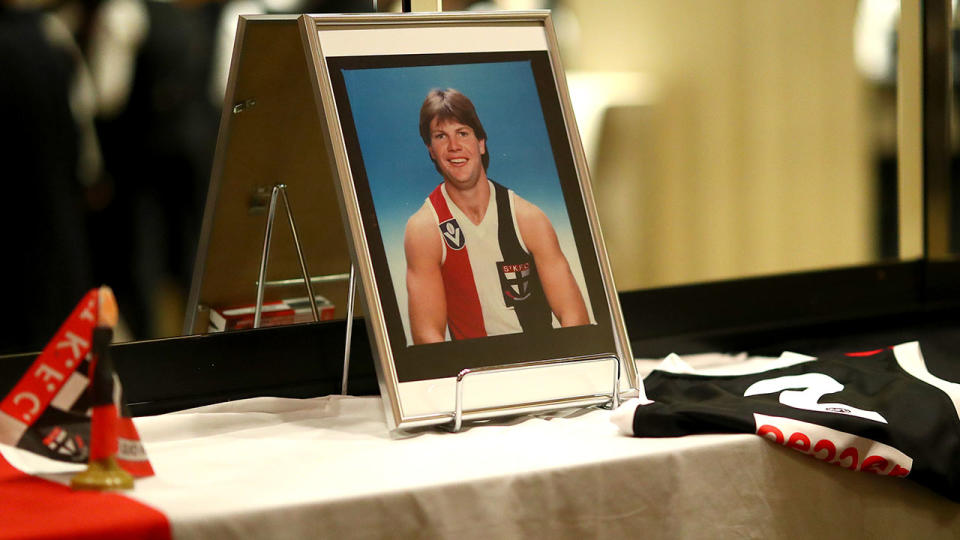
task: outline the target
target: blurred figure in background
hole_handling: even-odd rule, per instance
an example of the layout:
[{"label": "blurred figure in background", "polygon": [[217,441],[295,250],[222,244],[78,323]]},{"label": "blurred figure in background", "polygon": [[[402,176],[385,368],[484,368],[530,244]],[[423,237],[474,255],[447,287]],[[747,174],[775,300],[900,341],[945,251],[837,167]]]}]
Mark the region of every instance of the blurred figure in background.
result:
[{"label": "blurred figure in background", "polygon": [[0,143],[1,183],[6,206],[0,214],[0,226],[4,239],[2,282],[4,303],[2,325],[0,329],[0,354],[40,350],[82,295],[92,286],[89,255],[84,225],[84,184],[95,181],[99,164],[90,122],[90,92],[83,92],[82,65],[79,61],[78,50],[65,26],[36,6],[4,0],[0,4],[0,103],[4,104],[3,139]]},{"label": "blurred figure in background", "polygon": [[0,149],[5,169],[2,176],[8,208],[0,213],[6,237],[3,282],[9,302],[0,336],[0,354],[39,350],[86,289],[105,282],[114,288],[129,337],[141,339],[176,334],[182,326],[184,299],[188,290],[216,140],[238,15],[270,13],[370,12],[376,9],[371,0],[322,1],[276,0],[65,0],[55,5],[38,5],[39,0],[0,0],[0,93],[7,110],[3,125],[6,136]]},{"label": "blurred figure in background", "polygon": [[136,0],[105,0],[95,12],[87,52],[98,96],[98,130],[111,189],[89,216],[93,237],[110,237],[113,242],[94,245],[94,275],[114,288],[133,336],[140,338],[165,334],[158,309],[160,302],[172,299],[174,305],[188,285],[219,119],[219,106],[210,100],[209,86],[216,29],[223,4],[218,2],[167,2]]},{"label": "blurred figure in background", "polygon": [[372,11],[371,1],[323,2],[302,3],[296,0],[180,0],[103,0],[94,14],[87,51],[97,90],[99,109],[98,130],[112,190],[110,202],[91,214],[90,226],[95,236],[112,235],[116,243],[94,247],[95,276],[114,287],[132,333],[138,338],[174,335],[182,328],[185,299],[189,286],[215,146],[238,16],[244,14],[319,12],[324,11]]}]

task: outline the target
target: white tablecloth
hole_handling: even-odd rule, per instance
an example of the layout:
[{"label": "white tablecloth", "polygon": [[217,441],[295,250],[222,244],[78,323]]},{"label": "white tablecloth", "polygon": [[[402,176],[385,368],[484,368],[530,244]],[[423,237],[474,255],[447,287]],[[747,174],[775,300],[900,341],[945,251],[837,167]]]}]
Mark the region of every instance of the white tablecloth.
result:
[{"label": "white tablecloth", "polygon": [[[258,398],[209,406],[171,414],[135,419],[157,476],[139,481],[129,495],[166,513],[177,539],[256,538],[355,538],[440,537],[453,538],[570,537],[715,538],[719,537],[960,538],[960,506],[906,480],[873,476],[832,467],[752,435],[716,435],[666,439],[637,439],[620,435],[603,410],[473,425],[457,434],[433,430],[398,439],[387,433],[379,398],[331,396],[309,399]],[[11,462],[29,468],[22,455],[7,447],[2,450]]]}]

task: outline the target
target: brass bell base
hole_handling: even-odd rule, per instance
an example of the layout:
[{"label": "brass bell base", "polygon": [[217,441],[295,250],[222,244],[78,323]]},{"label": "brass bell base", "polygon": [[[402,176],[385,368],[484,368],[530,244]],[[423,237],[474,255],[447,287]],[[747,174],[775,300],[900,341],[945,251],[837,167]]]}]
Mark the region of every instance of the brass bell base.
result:
[{"label": "brass bell base", "polygon": [[71,488],[81,490],[133,489],[134,484],[133,476],[118,465],[114,457],[110,456],[90,462],[87,470],[77,474],[71,478]]}]

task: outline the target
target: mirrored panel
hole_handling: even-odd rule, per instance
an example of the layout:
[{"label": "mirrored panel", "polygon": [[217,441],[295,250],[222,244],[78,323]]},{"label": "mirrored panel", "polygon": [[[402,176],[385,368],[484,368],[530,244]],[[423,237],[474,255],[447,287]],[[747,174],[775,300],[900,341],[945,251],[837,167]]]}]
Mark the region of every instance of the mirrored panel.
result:
[{"label": "mirrored panel", "polygon": [[[601,222],[619,291],[920,258],[923,252],[920,60],[921,3],[892,0],[724,0],[616,0],[601,2],[573,0],[451,2],[444,9],[552,9],[578,125],[588,156]],[[97,51],[110,44],[92,39],[81,44],[98,96],[81,132],[100,136],[104,181],[87,183],[72,212],[85,215],[86,225],[64,222],[64,210],[39,210],[38,234],[55,236],[85,256],[69,258],[90,287],[104,282],[116,288],[125,322],[124,340],[172,336],[182,332],[193,245],[197,240],[199,215],[179,219],[188,209],[196,215],[209,174],[185,187],[186,173],[168,173],[155,163],[184,164],[153,153],[170,147],[210,165],[231,48],[229,33],[210,30],[237,18],[227,7],[206,26],[195,24],[200,12],[151,4],[151,8],[182,21],[182,35],[159,23],[143,29],[141,48],[169,56],[151,56],[157,69],[173,61],[169,79],[143,78],[144,70],[131,70],[127,95],[108,85]],[[311,274],[345,273],[347,257],[329,257],[331,244],[343,245],[340,231],[308,231],[315,216],[339,210],[305,193],[289,179],[313,170],[322,152],[292,158],[273,176],[264,175],[231,195],[243,201],[240,229],[254,252],[263,239],[264,205],[274,182],[289,182]],[[29,329],[7,330],[2,353],[39,349],[86,285],[66,291],[66,267],[23,254],[16,283],[49,282],[48,293],[25,292],[23,304],[38,306]],[[291,132],[277,136],[272,125],[241,142],[248,170],[258,169],[265,148],[284,145],[284,136],[320,140],[316,133]],[[270,279],[294,278],[300,273],[281,212]],[[960,153],[959,79],[955,68],[951,80],[951,156]],[[248,299],[223,298],[222,304],[249,304],[256,296],[256,278],[238,270],[228,277],[250,294]],[[189,34],[205,42],[177,41],[205,54],[173,55],[161,42]],[[960,212],[950,210],[946,252],[959,252]],[[341,311],[346,299],[342,280],[321,291]],[[91,139],[82,137],[57,148],[89,157]],[[267,300],[298,298],[306,293],[296,286],[268,291]],[[261,102],[235,116],[249,124],[273,105]],[[283,64],[275,61],[272,74],[257,84],[282,86]],[[178,220],[166,231],[153,225],[167,209]],[[44,245],[50,254],[60,253],[54,242],[32,243],[23,231],[24,246]],[[950,157],[951,185],[959,181],[957,158]],[[145,149],[153,162],[126,149],[129,142]],[[960,189],[950,190],[950,209],[960,208]],[[236,257],[223,266],[256,265],[258,261]],[[937,0],[948,7],[956,34],[956,2]],[[343,1],[341,11],[357,11],[362,3]],[[65,240],[57,226],[87,240]],[[960,63],[956,39],[952,43],[951,64]],[[298,105],[285,103],[283,114],[298,115]],[[225,257],[237,255],[230,245],[221,245]]]}]

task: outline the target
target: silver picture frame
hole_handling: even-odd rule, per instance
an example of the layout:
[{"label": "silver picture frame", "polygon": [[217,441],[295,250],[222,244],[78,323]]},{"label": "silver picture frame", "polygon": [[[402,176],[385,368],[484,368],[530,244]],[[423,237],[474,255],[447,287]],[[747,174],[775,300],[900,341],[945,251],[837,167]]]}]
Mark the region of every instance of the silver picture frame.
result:
[{"label": "silver picture frame", "polygon": [[[325,124],[327,160],[332,171],[318,171],[318,177],[333,174],[351,257],[360,281],[367,326],[389,426],[400,429],[531,412],[601,404],[642,393],[599,224],[584,153],[572,110],[549,11],[301,16],[299,23],[318,116]],[[527,200],[546,217],[563,255],[588,317],[566,326],[552,308],[552,324],[539,331],[519,330],[457,335],[448,329],[445,338],[424,344],[408,311],[414,302],[430,302],[407,284],[406,230],[411,216],[429,205],[427,186],[447,184],[417,124],[422,102],[433,89],[454,88],[477,104],[475,110],[486,129],[481,144],[494,170],[516,194],[507,195],[517,237],[526,250],[513,205]],[[445,257],[460,248],[460,225],[453,219],[457,240],[437,240]],[[525,286],[518,266],[496,261],[503,273]],[[511,303],[509,287],[501,275],[502,302]],[[441,305],[447,314],[457,311],[449,294]],[[477,294],[488,294],[478,278],[473,281]]]}]

